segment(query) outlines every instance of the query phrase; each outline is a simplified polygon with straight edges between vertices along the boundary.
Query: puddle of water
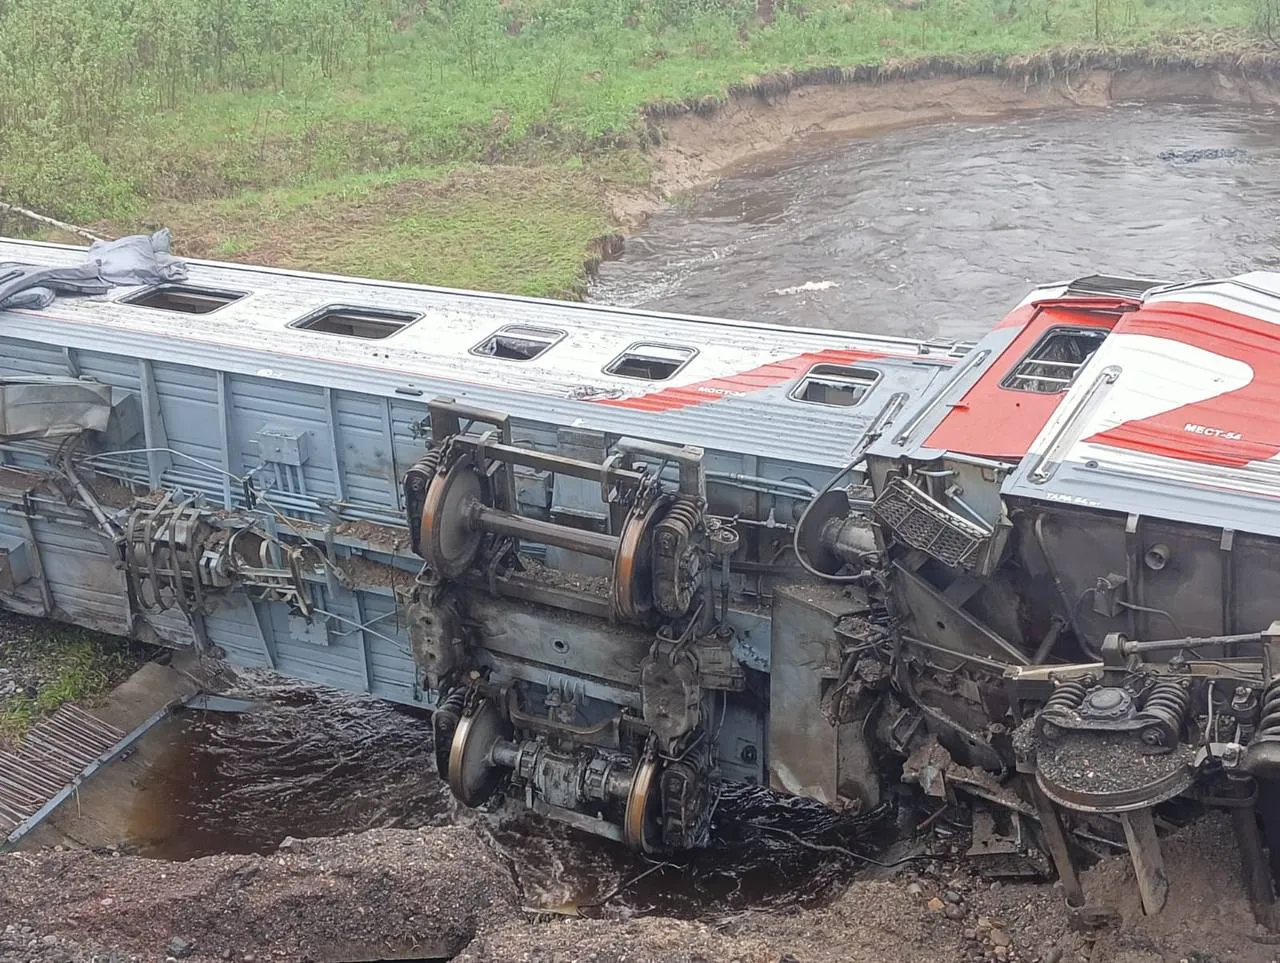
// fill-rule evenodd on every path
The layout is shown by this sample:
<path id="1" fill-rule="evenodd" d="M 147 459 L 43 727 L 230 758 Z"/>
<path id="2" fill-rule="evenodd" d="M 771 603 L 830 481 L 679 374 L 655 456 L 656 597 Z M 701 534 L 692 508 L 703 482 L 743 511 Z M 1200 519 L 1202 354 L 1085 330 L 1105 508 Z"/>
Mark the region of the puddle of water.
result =
<path id="1" fill-rule="evenodd" d="M 466 820 L 478 822 L 508 860 L 530 905 L 593 912 L 606 898 L 611 911 L 662 914 L 690 918 L 724 914 L 749 907 L 812 904 L 834 895 L 861 865 L 857 859 L 835 849 L 814 849 L 812 843 L 867 854 L 868 821 L 844 817 L 812 801 L 779 796 L 760 787 L 730 787 L 717 810 L 711 847 L 659 864 L 617 844 L 527 815 L 479 814 L 459 809 L 435 772 L 429 720 L 410 711 L 326 689 L 290 684 L 266 684 L 240 694 L 259 703 L 259 711 L 243 714 L 191 713 L 175 724 L 173 744 L 136 795 L 130 841 L 142 855 L 178 861 L 218 853 L 270 853 L 287 837 L 328 836 L 374 828 L 414 828 Z M 782 829 L 796 833 L 810 846 L 782 834 Z"/>
<path id="2" fill-rule="evenodd" d="M 133 811 L 131 841 L 142 855 L 179 860 L 217 853 L 263 853 L 273 851 L 285 837 L 331 836 L 371 828 L 413 828 L 450 822 L 454 808 L 449 792 L 436 776 L 429 720 L 401 708 L 324 689 L 283 684 L 264 685 L 246 694 L 260 703 L 260 711 L 240 715 L 210 712 L 186 713 L 174 725 L 173 741 L 163 760 L 139 789 Z"/>
<path id="3" fill-rule="evenodd" d="M 815 141 L 728 178 L 653 216 L 618 261 L 604 263 L 590 293 L 593 301 L 699 314 L 918 337 L 982 335 L 1035 284 L 1097 273 L 1128 273 L 1176 280 L 1280 266 L 1280 117 L 1268 109 L 1203 106 L 1124 107 L 1056 112 L 993 123 L 958 123 L 903 129 L 864 139 Z"/>

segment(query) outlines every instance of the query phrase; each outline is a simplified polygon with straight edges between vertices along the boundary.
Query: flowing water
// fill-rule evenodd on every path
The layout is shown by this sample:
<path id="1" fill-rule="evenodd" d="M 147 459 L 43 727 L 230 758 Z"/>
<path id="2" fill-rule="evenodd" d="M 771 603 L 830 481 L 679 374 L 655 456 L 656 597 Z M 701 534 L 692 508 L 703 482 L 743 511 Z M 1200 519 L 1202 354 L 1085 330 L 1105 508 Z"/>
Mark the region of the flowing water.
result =
<path id="1" fill-rule="evenodd" d="M 373 828 L 412 828 L 468 822 L 489 836 L 514 871 L 529 904 L 554 912 L 591 911 L 609 896 L 610 908 L 683 916 L 722 915 L 750 906 L 806 903 L 821 899 L 850 877 L 870 828 L 884 825 L 877 820 L 845 818 L 807 799 L 783 799 L 759 787 L 730 787 L 716 812 L 716 844 L 711 850 L 661 863 L 643 858 L 617 844 L 533 817 L 470 812 L 455 805 L 446 786 L 436 776 L 430 723 L 424 714 L 323 688 L 257 679 L 235 693 L 256 703 L 247 713 L 190 712 L 175 723 L 167 756 L 138 790 L 132 816 L 132 845 L 144 856 L 181 860 L 217 853 L 267 853 L 288 837 L 327 836 Z M 848 850 L 849 854 L 797 844 L 793 832 L 811 844 Z M 779 880 L 804 880 L 803 885 L 779 887 Z"/>
<path id="2" fill-rule="evenodd" d="M 978 124 L 957 123 L 902 129 L 865 139 L 812 141 L 737 173 L 653 216 L 619 261 L 603 264 L 592 290 L 592 300 L 671 311 L 918 337 L 982 335 L 1035 284 L 1097 273 L 1127 274 L 1176 280 L 1275 267 L 1280 259 L 1280 118 L 1270 111 L 1202 106 L 1131 107 L 1046 113 Z"/>
<path id="3" fill-rule="evenodd" d="M 1056 113 L 981 124 L 947 124 L 893 131 L 870 139 L 811 142 L 730 176 L 652 218 L 619 260 L 603 266 L 592 292 L 593 300 L 682 312 L 916 336 L 979 337 L 1033 284 L 1093 273 L 1127 273 L 1174 279 L 1275 267 L 1280 257 L 1280 119 L 1269 112 L 1205 107 L 1122 108 Z M 507 856 L 532 905 L 592 904 L 631 880 L 620 900 L 630 911 L 719 916 L 750 906 L 815 901 L 829 895 L 862 864 L 838 849 L 858 848 L 868 831 L 804 800 L 783 800 L 753 786 L 728 793 L 716 815 L 714 846 L 690 860 L 657 867 L 613 844 L 528 817 L 511 819 L 459 812 L 435 774 L 428 723 L 403 709 L 292 684 L 256 688 L 262 711 L 240 716 L 196 713 L 182 722 L 168 759 L 138 796 L 135 839 L 145 854 L 180 859 L 216 852 L 268 852 L 287 836 L 327 835 L 375 827 L 414 827 L 475 819 Z M 789 828 L 826 849 L 801 846 L 782 831 Z"/>

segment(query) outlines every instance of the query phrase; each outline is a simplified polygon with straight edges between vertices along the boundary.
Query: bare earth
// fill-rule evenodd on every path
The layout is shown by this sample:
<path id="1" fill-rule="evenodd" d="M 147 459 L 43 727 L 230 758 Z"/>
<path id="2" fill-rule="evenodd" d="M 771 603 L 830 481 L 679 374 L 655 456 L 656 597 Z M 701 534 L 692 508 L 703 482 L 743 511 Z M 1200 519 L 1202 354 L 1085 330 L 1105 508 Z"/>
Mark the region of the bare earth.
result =
<path id="1" fill-rule="evenodd" d="M 926 963 L 974 960 L 1112 963 L 1264 963 L 1275 960 L 1277 947 L 1253 924 L 1238 878 L 1238 865 L 1228 821 L 1214 814 L 1166 838 L 1165 853 L 1171 880 L 1170 904 L 1158 918 L 1143 917 L 1127 860 L 1104 861 L 1085 876 L 1090 903 L 1116 911 L 1115 921 L 1083 931 L 1070 928 L 1054 885 L 991 885 L 956 868 L 854 883 L 827 907 L 777 914 L 756 911 L 703 923 L 657 917 L 547 920 L 525 912 L 507 869 L 478 833 L 466 827 L 409 831 L 375 831 L 332 839 L 287 842 L 272 856 L 214 856 L 180 864 L 89 852 L 17 853 L 0 858 L 0 961 L 166 960 L 333 961 L 453 958 L 460 962 L 592 963 L 838 963 Z"/>

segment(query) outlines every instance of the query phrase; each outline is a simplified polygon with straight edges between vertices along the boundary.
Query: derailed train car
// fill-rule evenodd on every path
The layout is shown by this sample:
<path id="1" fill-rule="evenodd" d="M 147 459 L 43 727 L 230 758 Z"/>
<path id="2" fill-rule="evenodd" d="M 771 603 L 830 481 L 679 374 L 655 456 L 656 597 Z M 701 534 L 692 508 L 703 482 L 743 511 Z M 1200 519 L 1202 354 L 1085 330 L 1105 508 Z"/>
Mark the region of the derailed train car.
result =
<path id="1" fill-rule="evenodd" d="M 782 328 L 196 262 L 185 281 L 59 298 L 45 309 L 0 311 L 0 605 L 433 709 L 439 771 L 466 805 L 505 799 L 646 851 L 701 845 L 723 781 L 759 781 L 836 806 L 872 808 L 898 778 L 939 796 L 960 793 L 999 815 L 982 834 L 986 854 L 1029 863 L 1043 846 L 1077 903 L 1073 848 L 1087 838 L 1129 847 L 1148 910 L 1164 902 L 1154 808 L 1176 797 L 1232 809 L 1258 918 L 1270 923 L 1272 886 L 1262 838 L 1279 838 L 1266 799 L 1280 763 L 1280 624 L 1273 627 L 1277 485 L 1280 276 L 1261 275 L 1183 286 L 1101 277 L 1037 291 L 975 346 Z M 82 263 L 84 250 L 8 241 L 0 259 L 34 268 Z"/>

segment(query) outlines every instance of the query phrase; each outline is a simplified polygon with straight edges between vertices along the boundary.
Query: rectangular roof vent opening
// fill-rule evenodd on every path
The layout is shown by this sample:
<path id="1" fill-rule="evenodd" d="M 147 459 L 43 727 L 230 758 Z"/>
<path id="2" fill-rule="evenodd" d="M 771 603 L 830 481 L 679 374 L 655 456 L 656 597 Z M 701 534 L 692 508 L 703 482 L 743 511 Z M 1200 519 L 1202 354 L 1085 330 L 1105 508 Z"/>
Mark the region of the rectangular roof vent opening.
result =
<path id="1" fill-rule="evenodd" d="M 1109 333 L 1107 329 L 1055 327 L 1045 333 L 1001 382 L 1001 388 L 1038 393 L 1059 393 L 1068 390 L 1078 373 L 1095 353 Z"/>
<path id="2" fill-rule="evenodd" d="M 472 354 L 512 361 L 529 361 L 539 357 L 565 337 L 565 331 L 520 325 L 506 325 L 471 349 Z"/>
<path id="3" fill-rule="evenodd" d="M 606 373 L 628 378 L 652 381 L 662 381 L 670 379 L 698 353 L 692 348 L 651 343 L 635 343 L 604 368 Z"/>
<path id="4" fill-rule="evenodd" d="M 379 340 L 387 338 L 408 326 L 422 316 L 413 313 L 375 308 L 343 306 L 327 306 L 294 323 L 291 327 L 338 336 L 371 340 Z"/>
<path id="5" fill-rule="evenodd" d="M 176 283 L 167 283 L 153 286 L 121 299 L 122 303 L 183 314 L 208 314 L 245 297 L 247 293 L 216 289 Z"/>
<path id="6" fill-rule="evenodd" d="M 879 380 L 880 374 L 877 370 L 832 364 L 818 364 L 811 368 L 789 395 L 794 400 L 815 404 L 838 407 L 850 407 L 859 405 Z"/>

